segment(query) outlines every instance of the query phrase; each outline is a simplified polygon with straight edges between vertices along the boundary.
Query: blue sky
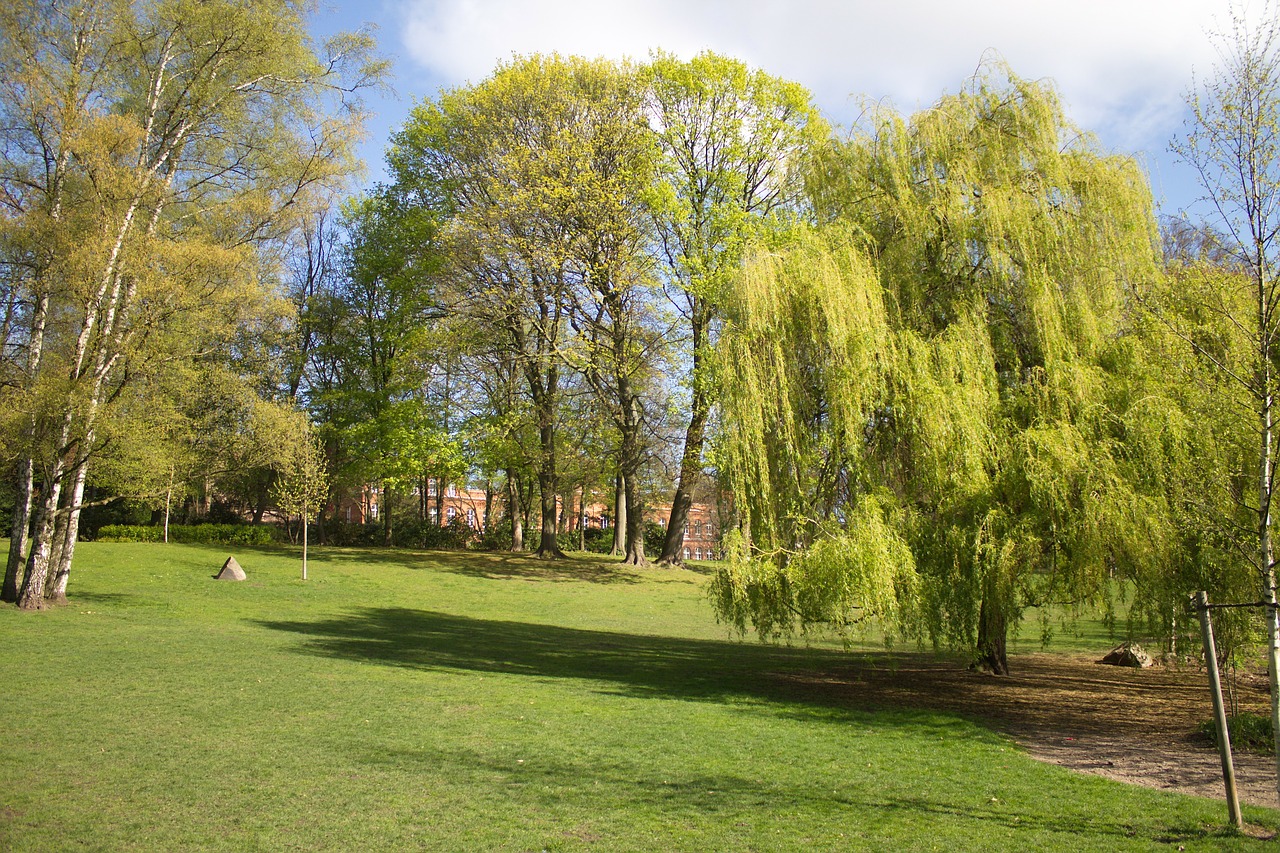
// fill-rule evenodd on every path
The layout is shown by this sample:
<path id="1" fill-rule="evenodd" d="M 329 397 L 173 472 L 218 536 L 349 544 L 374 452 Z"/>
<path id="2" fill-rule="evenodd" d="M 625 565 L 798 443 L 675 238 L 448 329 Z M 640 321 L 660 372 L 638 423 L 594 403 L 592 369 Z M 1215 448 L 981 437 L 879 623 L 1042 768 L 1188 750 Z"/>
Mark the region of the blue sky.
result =
<path id="1" fill-rule="evenodd" d="M 847 126 L 866 100 L 887 101 L 908 113 L 958 89 L 990 52 L 999 53 L 1021 77 L 1053 79 L 1074 122 L 1097 136 L 1107 150 L 1137 155 L 1148 171 L 1159 208 L 1167 214 L 1194 207 L 1198 192 L 1188 169 L 1167 152 L 1170 139 L 1183 128 L 1186 95 L 1196 77 L 1208 76 L 1217 57 L 1209 33 L 1230 28 L 1230 0 L 935 0 L 554 0 L 324 0 L 312 23 L 314 35 L 374 24 L 381 52 L 395 62 L 394 96 L 369 99 L 375 113 L 363 151 L 372 181 L 383 177 L 382 160 L 389 133 L 403 124 L 412 105 L 444 88 L 484 79 L 498 62 L 515 54 L 546 52 L 643 59 L 656 47 L 688 57 L 706 48 L 725 53 L 807 86 L 830 121 Z M 1263 3 L 1255 0 L 1247 7 L 1260 15 Z"/>

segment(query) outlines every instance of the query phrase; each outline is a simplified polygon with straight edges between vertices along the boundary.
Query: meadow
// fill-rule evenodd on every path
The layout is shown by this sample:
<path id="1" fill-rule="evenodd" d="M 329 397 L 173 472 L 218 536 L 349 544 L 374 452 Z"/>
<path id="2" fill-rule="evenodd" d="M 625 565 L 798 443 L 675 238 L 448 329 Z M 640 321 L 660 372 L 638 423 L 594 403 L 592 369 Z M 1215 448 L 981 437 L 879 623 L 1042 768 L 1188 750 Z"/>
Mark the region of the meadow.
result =
<path id="1" fill-rule="evenodd" d="M 68 606 L 36 614 L 0 606 L 0 719 L 0 850 L 873 850 L 1250 849 L 1267 843 L 1229 831 L 1222 802 L 1120 784 L 1034 761 L 980 720 L 917 708 L 855 709 L 804 677 L 884 650 L 823 643 L 782 646 L 737 639 L 715 622 L 705 595 L 706 569 L 631 569 L 598 557 L 546 565 L 526 556 L 318 548 L 303 583 L 296 549 L 88 542 L 79 545 Z M 249 574 L 246 583 L 216 582 L 211 577 L 232 552 Z M 1280 812 L 1246 807 L 1250 824 L 1275 830 Z"/>

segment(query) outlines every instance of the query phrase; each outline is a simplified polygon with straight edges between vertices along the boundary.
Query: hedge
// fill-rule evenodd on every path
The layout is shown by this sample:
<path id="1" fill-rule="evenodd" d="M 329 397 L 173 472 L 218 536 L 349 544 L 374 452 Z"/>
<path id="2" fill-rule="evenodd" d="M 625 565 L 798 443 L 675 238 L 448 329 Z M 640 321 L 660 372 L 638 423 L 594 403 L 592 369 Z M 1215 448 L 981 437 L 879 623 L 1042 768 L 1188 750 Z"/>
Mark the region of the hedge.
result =
<path id="1" fill-rule="evenodd" d="M 229 544 L 255 546 L 272 544 L 275 540 L 272 528 L 264 525 L 203 524 L 199 525 L 171 525 L 169 529 L 169 541 L 190 544 Z M 127 542 L 159 542 L 163 540 L 163 528 L 159 526 L 125 525 L 105 525 L 99 529 L 96 539 L 100 541 Z"/>

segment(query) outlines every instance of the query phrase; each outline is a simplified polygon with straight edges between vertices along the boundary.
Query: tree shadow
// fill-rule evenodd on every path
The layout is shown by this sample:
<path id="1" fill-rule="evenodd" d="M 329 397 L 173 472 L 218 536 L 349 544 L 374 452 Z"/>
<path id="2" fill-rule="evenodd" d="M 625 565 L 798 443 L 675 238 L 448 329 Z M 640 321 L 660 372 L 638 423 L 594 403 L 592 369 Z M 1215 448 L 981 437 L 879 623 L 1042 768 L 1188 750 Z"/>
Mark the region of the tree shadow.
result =
<path id="1" fill-rule="evenodd" d="M 315 621 L 257 621 L 264 627 L 305 636 L 301 650 L 309 654 L 431 671 L 450 670 L 515 674 L 543 678 L 576 679 L 599 682 L 601 692 L 691 700 L 722 701 L 733 699 L 777 702 L 781 713 L 866 719 L 867 712 L 892 711 L 931 727 L 964 727 L 959 716 L 940 716 L 920 708 L 880 707 L 855 678 L 834 680 L 802 676 L 851 668 L 849 654 L 825 649 L 627 634 L 511 621 L 489 620 L 409 608 L 365 607 L 343 616 Z M 906 654 L 908 660 L 929 658 L 932 669 L 947 665 L 930 656 Z"/>
<path id="2" fill-rule="evenodd" d="M 532 581 L 581 581 L 603 584 L 636 584 L 642 580 L 620 562 L 597 556 L 571 556 L 562 560 L 542 560 L 529 553 L 487 552 L 458 555 L 447 563 L 442 563 L 438 568 L 446 572 L 487 579 L 516 579 Z"/>
<path id="3" fill-rule="evenodd" d="M 387 566 L 417 570 L 427 569 L 479 578 L 500 580 L 509 579 L 536 581 L 580 581 L 610 584 L 634 584 L 642 581 L 619 562 L 594 555 L 574 555 L 562 560 L 541 560 L 531 553 L 458 551 L 432 551 L 350 547 L 321 547 L 313 550 L 312 558 L 317 564 Z"/>
<path id="4" fill-rule="evenodd" d="M 584 688 L 611 695 L 725 703 L 745 714 L 767 714 L 791 719 L 898 730 L 925 741 L 977 738 L 1006 743 L 976 717 L 920 703 L 879 705 L 871 674 L 885 672 L 884 657 L 864 662 L 869 680 L 859 678 L 856 659 L 838 651 L 630 634 L 468 617 L 409 608 L 365 607 L 342 616 L 314 621 L 257 621 L 265 628 L 301 636 L 300 653 L 428 671 L 460 671 L 584 682 Z M 490 754 L 427 747 L 389 752 L 381 746 L 358 760 L 423 767 L 457 766 L 457 772 L 500 777 L 533 791 L 558 791 L 596 779 L 622 792 L 628 801 L 692 814 L 725 809 L 740 813 L 779 794 L 769 782 L 723 775 L 705 777 L 694 767 L 656 769 L 623 753 L 603 762 L 595 755 L 586 763 L 566 755 L 546 755 L 518 764 Z M 1043 808 L 1012 809 L 1002 804 L 975 803 L 967 791 L 962 797 L 948 786 L 930 786 L 925 779 L 919 785 L 876 793 L 854 784 L 840 794 L 827 788 L 788 787 L 785 795 L 791 803 L 809 799 L 824 806 L 853 807 L 871 814 L 936 814 L 1022 832 L 1084 833 L 1118 840 L 1135 838 L 1135 828 L 1109 814 L 1047 814 Z M 892 674 L 908 682 L 920 681 L 921 695 L 927 692 L 930 674 L 953 671 L 957 665 L 926 654 L 895 653 Z M 1153 830 L 1178 841 L 1205 839 L 1208 834 L 1165 826 Z M 974 674 L 970 677 L 992 684 L 1001 683 Z"/>

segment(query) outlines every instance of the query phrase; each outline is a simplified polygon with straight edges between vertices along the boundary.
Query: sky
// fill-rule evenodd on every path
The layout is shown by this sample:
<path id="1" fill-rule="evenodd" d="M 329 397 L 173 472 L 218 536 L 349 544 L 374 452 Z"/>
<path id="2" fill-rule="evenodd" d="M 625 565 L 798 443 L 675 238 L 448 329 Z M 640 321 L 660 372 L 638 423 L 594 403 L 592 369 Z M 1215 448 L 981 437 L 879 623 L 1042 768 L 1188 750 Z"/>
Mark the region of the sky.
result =
<path id="1" fill-rule="evenodd" d="M 1186 97 L 1198 79 L 1210 77 L 1218 57 L 1211 34 L 1230 29 L 1231 0 L 866 0 L 393 0 L 323 0 L 311 26 L 317 39 L 335 31 L 375 26 L 381 54 L 394 61 L 393 95 L 368 98 L 374 114 L 362 153 L 369 166 L 368 181 L 384 179 L 383 156 L 390 133 L 402 126 L 414 104 L 446 88 L 483 81 L 499 63 L 516 55 L 551 52 L 643 60 L 656 48 L 687 58 L 708 49 L 738 58 L 769 73 L 806 85 L 829 122 L 848 127 L 868 101 L 886 103 L 908 113 L 928 106 L 945 93 L 957 91 L 987 57 L 1002 57 L 1020 77 L 1054 81 L 1072 122 L 1095 135 L 1106 151 L 1135 155 L 1148 172 L 1158 208 L 1165 214 L 1200 213 L 1194 175 L 1168 151 L 1171 139 L 1185 131 Z M 1245 10 L 1260 14 L 1263 0 L 1251 0 Z"/>

